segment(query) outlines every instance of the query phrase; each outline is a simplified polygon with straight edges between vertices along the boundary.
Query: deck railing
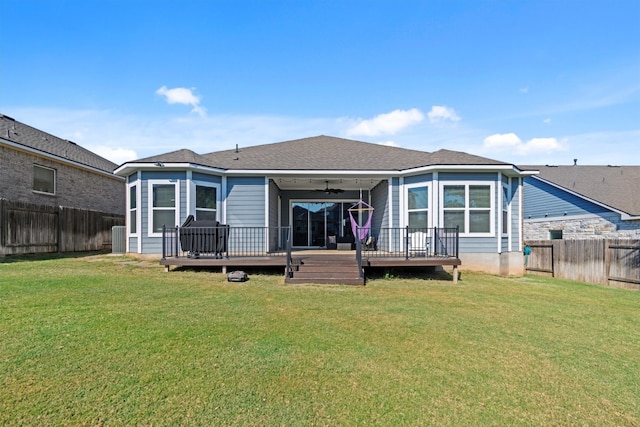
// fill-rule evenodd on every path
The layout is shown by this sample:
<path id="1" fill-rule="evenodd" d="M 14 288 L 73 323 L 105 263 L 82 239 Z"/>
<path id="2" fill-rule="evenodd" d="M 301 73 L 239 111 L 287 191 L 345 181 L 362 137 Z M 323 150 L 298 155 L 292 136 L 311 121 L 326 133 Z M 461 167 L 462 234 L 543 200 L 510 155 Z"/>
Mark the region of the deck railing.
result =
<path id="1" fill-rule="evenodd" d="M 396 258 L 401 257 L 408 259 L 422 257 L 430 257 L 459 258 L 459 228 L 415 228 L 405 227 L 403 228 L 381 228 L 376 230 L 361 228 L 356 231 L 359 236 L 367 235 L 362 240 L 356 239 L 357 258 L 361 261 L 363 254 L 370 258 L 377 257 L 391 257 Z"/>
<path id="2" fill-rule="evenodd" d="M 163 227 L 162 240 L 162 255 L 163 259 L 175 257 L 204 258 L 258 257 L 279 256 L 284 256 L 290 253 L 290 243 L 291 230 L 289 226 L 283 227 L 231 227 L 227 225 L 221 225 L 216 227 Z"/>

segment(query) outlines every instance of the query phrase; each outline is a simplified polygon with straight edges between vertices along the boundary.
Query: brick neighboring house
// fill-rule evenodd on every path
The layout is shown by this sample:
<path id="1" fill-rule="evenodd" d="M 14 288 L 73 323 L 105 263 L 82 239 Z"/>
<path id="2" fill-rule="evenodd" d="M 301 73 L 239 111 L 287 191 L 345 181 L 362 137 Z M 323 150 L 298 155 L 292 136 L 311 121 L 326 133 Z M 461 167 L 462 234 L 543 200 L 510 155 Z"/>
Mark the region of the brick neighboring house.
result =
<path id="1" fill-rule="evenodd" d="M 527 169 L 538 170 L 540 174 L 526 177 L 524 181 L 524 240 L 571 239 L 592 239 L 615 238 L 640 239 L 640 166 L 605 166 L 577 165 L 547 166 L 520 166 Z"/>
<path id="2" fill-rule="evenodd" d="M 0 113 L 0 198 L 2 205 L 0 212 L 0 255 L 14 253 L 37 252 L 51 252 L 53 247 L 61 251 L 60 245 L 65 237 L 60 229 L 46 237 L 34 237 L 42 223 L 34 224 L 40 220 L 53 226 L 56 220 L 60 228 L 60 218 L 54 220 L 53 216 L 60 217 L 61 210 L 70 208 L 99 213 L 97 217 L 112 218 L 104 221 L 84 219 L 80 221 L 97 221 L 101 224 L 81 224 L 77 225 L 95 233 L 97 228 L 106 228 L 109 222 L 125 216 L 125 184 L 124 179 L 112 173 L 117 165 L 78 145 L 27 125 Z M 27 217 L 26 211 L 31 211 L 31 216 Z M 83 247 L 74 243 L 72 247 Z"/>

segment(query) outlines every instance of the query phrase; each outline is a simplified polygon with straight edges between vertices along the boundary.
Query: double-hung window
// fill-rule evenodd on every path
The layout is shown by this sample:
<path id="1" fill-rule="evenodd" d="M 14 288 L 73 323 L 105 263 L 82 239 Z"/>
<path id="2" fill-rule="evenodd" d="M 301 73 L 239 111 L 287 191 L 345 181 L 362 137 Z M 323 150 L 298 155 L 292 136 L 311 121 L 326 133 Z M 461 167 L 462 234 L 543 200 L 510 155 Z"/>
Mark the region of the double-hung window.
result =
<path id="1" fill-rule="evenodd" d="M 429 187 L 423 184 L 416 186 L 411 186 L 407 188 L 407 205 L 408 219 L 407 224 L 410 229 L 426 229 L 429 225 Z"/>
<path id="2" fill-rule="evenodd" d="M 150 208 L 149 235 L 153 235 L 157 236 L 161 235 L 163 229 L 163 225 L 167 227 L 175 227 L 178 222 L 179 190 L 179 186 L 177 182 L 167 181 L 153 181 L 149 180 L 149 204 Z"/>
<path id="3" fill-rule="evenodd" d="M 217 187 L 210 185 L 201 185 L 197 183 L 195 185 L 195 220 L 209 220 L 213 221 L 217 220 Z"/>
<path id="4" fill-rule="evenodd" d="M 469 235 L 493 235 L 493 223 L 492 219 L 493 205 L 493 184 L 457 183 L 444 183 L 442 187 L 441 195 L 442 199 L 442 215 L 444 227 L 459 227 L 460 234 Z"/>
<path id="5" fill-rule="evenodd" d="M 54 169 L 34 164 L 33 167 L 33 191 L 36 192 L 46 194 L 55 195 L 56 191 L 56 170 Z"/>
<path id="6" fill-rule="evenodd" d="M 130 185 L 129 188 L 129 232 L 132 236 L 137 234 L 137 221 L 138 217 L 137 200 L 137 185 Z"/>
<path id="7" fill-rule="evenodd" d="M 219 199 L 220 193 L 220 184 L 201 180 L 191 180 L 189 187 L 189 192 L 187 196 L 189 205 L 188 213 L 194 216 L 195 220 L 205 220 L 214 221 L 219 220 L 219 204 L 221 203 Z"/>

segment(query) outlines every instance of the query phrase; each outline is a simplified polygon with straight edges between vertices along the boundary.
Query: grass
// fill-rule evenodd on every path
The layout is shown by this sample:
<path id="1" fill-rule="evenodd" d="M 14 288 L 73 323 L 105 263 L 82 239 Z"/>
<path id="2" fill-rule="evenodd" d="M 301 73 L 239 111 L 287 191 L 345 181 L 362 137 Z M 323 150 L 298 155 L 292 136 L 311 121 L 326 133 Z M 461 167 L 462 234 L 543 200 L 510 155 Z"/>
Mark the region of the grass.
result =
<path id="1" fill-rule="evenodd" d="M 640 293 L 539 277 L 508 278 L 465 273 L 460 281 L 394 278 L 369 281 L 366 287 L 284 285 L 282 275 L 251 274 L 247 283 L 227 283 L 223 274 L 190 270 L 166 272 L 159 266 L 122 256 L 91 255 L 72 258 L 6 258 L 0 265 L 0 425 L 158 425 L 327 426 L 508 425 L 640 425 Z"/>

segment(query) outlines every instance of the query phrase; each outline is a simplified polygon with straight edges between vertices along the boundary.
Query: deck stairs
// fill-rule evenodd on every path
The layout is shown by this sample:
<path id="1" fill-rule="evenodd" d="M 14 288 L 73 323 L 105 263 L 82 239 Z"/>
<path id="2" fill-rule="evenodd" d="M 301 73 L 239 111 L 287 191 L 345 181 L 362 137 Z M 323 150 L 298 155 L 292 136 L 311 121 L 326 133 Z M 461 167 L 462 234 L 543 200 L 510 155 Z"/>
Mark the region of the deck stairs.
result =
<path id="1" fill-rule="evenodd" d="M 285 283 L 290 284 L 332 284 L 355 285 L 364 285 L 364 278 L 360 277 L 357 261 L 353 255 L 349 256 L 331 255 L 309 255 L 300 258 L 292 274 L 293 277 L 285 277 Z"/>

